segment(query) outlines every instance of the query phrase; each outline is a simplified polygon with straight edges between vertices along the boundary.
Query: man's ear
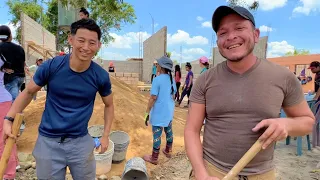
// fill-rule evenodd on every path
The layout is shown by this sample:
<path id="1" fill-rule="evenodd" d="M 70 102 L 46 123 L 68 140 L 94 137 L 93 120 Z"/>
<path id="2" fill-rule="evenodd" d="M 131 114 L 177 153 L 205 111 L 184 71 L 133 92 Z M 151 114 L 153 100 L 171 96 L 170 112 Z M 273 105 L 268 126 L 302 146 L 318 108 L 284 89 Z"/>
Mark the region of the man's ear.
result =
<path id="1" fill-rule="evenodd" d="M 260 29 L 258 28 L 257 27 L 254 31 L 254 39 L 255 37 L 254 42 L 257 43 L 259 42 L 260 33 Z"/>
<path id="2" fill-rule="evenodd" d="M 70 33 L 68 36 L 68 42 L 72 47 L 73 45 L 73 38 L 74 38 Z"/>

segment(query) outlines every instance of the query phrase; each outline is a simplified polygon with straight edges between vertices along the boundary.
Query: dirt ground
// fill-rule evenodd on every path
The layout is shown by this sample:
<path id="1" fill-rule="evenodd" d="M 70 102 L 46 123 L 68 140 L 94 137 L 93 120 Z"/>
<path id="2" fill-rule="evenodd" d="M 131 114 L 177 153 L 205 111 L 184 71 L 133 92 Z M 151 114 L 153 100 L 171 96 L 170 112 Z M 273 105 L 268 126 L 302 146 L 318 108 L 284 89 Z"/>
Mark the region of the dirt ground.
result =
<path id="1" fill-rule="evenodd" d="M 114 96 L 115 112 L 115 119 L 112 126 L 112 130 L 121 130 L 127 132 L 130 136 L 130 142 L 127 153 L 126 159 L 128 160 L 133 157 L 142 157 L 143 155 L 151 153 L 152 147 L 152 136 L 151 127 L 145 127 L 143 118 L 148 99 L 147 93 L 141 93 L 134 87 L 123 83 L 119 80 L 112 78 Z M 175 154 L 174 158 L 168 159 L 162 154 L 160 154 L 160 163 L 157 167 L 147 162 L 147 167 L 150 179 L 155 180 L 163 179 L 164 180 L 177 180 L 188 179 L 191 166 L 185 154 L 184 149 L 183 131 L 184 129 L 187 110 L 183 108 L 176 108 L 173 124 L 174 138 L 174 145 L 173 150 Z M 282 180 L 311 180 L 316 179 L 320 180 L 320 173 L 315 171 L 317 163 L 320 161 L 320 151 L 310 152 L 304 147 L 303 155 L 299 157 L 295 155 L 296 151 L 296 141 L 292 141 L 291 145 L 287 146 L 282 142 L 278 143 L 275 152 L 275 161 L 277 172 L 277 179 Z M 45 97 L 41 97 L 36 101 L 31 103 L 24 112 L 26 125 L 26 128 L 22 135 L 17 142 L 19 152 L 31 153 L 35 144 L 36 139 L 38 135 L 38 128 L 44 108 Z M 94 112 L 88 125 L 95 125 L 99 124 L 103 125 L 103 111 L 104 105 L 98 95 L 95 102 Z M 112 164 L 112 169 L 107 175 L 108 177 L 115 176 L 121 176 L 125 166 L 124 162 L 120 164 Z M 33 179 L 30 177 L 35 177 L 35 170 L 29 169 L 26 172 L 18 172 L 18 179 Z M 165 139 L 163 135 L 162 146 L 165 146 Z"/>
<path id="2" fill-rule="evenodd" d="M 127 160 L 133 157 L 142 157 L 143 155 L 151 153 L 152 149 L 152 132 L 150 126 L 146 127 L 144 124 L 144 115 L 148 100 L 147 93 L 141 93 L 135 88 L 122 82 L 118 79 L 112 78 L 112 89 L 114 94 L 115 118 L 112 126 L 112 130 L 119 130 L 127 132 L 130 136 L 130 143 L 128 149 L 126 158 Z M 36 139 L 38 135 L 38 128 L 44 108 L 45 100 L 45 96 L 39 98 L 28 106 L 24 112 L 26 125 L 25 129 L 17 143 L 19 152 L 31 153 L 35 144 Z M 186 114 L 187 110 L 183 108 L 176 108 L 173 122 L 174 136 L 174 151 L 177 152 L 182 151 L 184 147 L 183 132 L 185 124 Z M 104 106 L 100 97 L 97 95 L 93 114 L 88 125 L 96 125 L 100 124 L 103 125 L 103 110 Z M 124 169 L 124 162 L 120 164 L 112 164 L 112 170 L 106 175 L 110 176 L 117 175 L 121 175 Z M 165 156 L 161 154 L 159 158 L 161 163 L 167 160 Z M 148 171 L 153 169 L 157 166 L 147 164 Z M 165 138 L 163 135 L 162 146 L 165 147 Z"/>

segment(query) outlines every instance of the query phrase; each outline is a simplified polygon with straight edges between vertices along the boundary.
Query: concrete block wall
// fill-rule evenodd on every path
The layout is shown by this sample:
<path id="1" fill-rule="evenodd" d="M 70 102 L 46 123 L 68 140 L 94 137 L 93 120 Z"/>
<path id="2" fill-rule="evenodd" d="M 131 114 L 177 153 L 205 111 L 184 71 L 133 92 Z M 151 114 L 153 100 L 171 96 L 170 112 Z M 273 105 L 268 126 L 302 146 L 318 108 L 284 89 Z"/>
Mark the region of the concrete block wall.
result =
<path id="1" fill-rule="evenodd" d="M 265 36 L 260 38 L 258 43 L 256 44 L 254 49 L 254 53 L 257 57 L 262 59 L 266 59 L 267 45 L 268 40 L 268 36 Z M 226 60 L 224 57 L 222 57 L 217 47 L 216 47 L 214 48 L 213 49 L 213 65 L 215 66 L 220 63 Z"/>
<path id="2" fill-rule="evenodd" d="M 157 58 L 164 56 L 167 51 L 167 27 L 165 26 L 146 40 L 143 43 L 143 50 L 142 77 L 142 81 L 149 83 L 150 83 L 151 79 L 153 61 Z"/>
<path id="3" fill-rule="evenodd" d="M 121 72 L 116 72 L 114 73 L 109 73 L 110 75 L 115 77 L 123 81 L 128 84 L 132 84 L 134 85 L 138 84 L 139 80 L 139 73 L 129 73 L 125 72 L 127 73 Z"/>
<path id="4" fill-rule="evenodd" d="M 120 72 L 135 73 L 141 74 L 142 72 L 141 73 L 142 66 L 142 62 L 136 61 L 112 61 L 114 65 L 115 67 L 116 72 Z M 103 60 L 103 65 L 102 65 L 104 69 L 108 70 L 109 64 L 111 61 L 112 60 Z"/>

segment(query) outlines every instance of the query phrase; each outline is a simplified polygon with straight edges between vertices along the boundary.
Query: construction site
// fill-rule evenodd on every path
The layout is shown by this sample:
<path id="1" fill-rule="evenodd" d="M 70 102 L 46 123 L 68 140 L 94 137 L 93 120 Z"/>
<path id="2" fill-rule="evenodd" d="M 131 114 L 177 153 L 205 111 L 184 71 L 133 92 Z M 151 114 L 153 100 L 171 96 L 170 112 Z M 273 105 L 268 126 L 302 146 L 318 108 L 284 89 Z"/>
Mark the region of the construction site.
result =
<path id="1" fill-rule="evenodd" d="M 116 68 L 116 73 L 110 73 L 112 84 L 112 91 L 114 96 L 115 116 L 112 126 L 112 131 L 122 131 L 128 134 L 130 139 L 125 156 L 125 160 L 119 163 L 113 163 L 110 170 L 104 174 L 97 173 L 97 179 L 121 179 L 125 169 L 127 161 L 133 158 L 142 156 L 151 153 L 153 140 L 151 127 L 144 126 L 144 114 L 147 106 L 151 84 L 150 80 L 151 76 L 152 66 L 154 60 L 166 54 L 167 50 L 167 27 L 165 26 L 149 38 L 143 42 L 143 59 L 139 61 L 113 61 Z M 173 127 L 174 138 L 173 145 L 173 156 L 169 159 L 164 154 L 160 154 L 158 166 L 146 163 L 146 173 L 149 179 L 154 180 L 176 180 L 189 179 L 189 175 L 192 168 L 185 152 L 184 139 L 184 131 L 188 108 L 176 107 L 174 112 Z M 286 145 L 285 142 L 278 142 L 275 148 L 275 160 L 277 179 L 282 180 L 297 180 L 320 179 L 320 170 L 315 170 L 320 158 L 320 152 L 313 152 L 308 150 L 304 137 L 302 147 L 303 152 L 302 156 L 297 156 L 296 151 L 296 142 L 292 141 L 291 145 Z M 19 154 L 20 167 L 17 171 L 17 179 L 25 180 L 36 179 L 36 165 L 32 153 L 38 134 L 38 129 L 45 106 L 46 96 L 46 92 L 43 91 L 38 94 L 37 100 L 32 102 L 23 112 L 25 124 L 25 128 L 17 141 L 17 145 Z M 28 65 L 32 65 L 38 57 L 42 57 L 46 59 L 52 58 L 57 55 L 58 51 L 56 44 L 55 35 L 52 34 L 25 14 L 21 13 L 22 41 L 22 45 L 25 50 L 27 56 L 26 61 Z M 92 116 L 89 122 L 89 126 L 104 125 L 104 105 L 100 96 L 97 95 Z M 254 52 L 259 58 L 266 59 L 268 37 L 262 37 L 256 46 Z M 224 60 L 217 48 L 214 48 L 210 62 L 211 66 L 215 66 Z M 197 61 L 192 62 L 195 82 L 200 73 L 200 68 Z M 107 70 L 110 61 L 98 59 L 93 60 Z M 186 72 L 183 69 L 182 76 L 182 83 L 184 80 Z M 69 170 L 67 174 L 67 179 L 72 179 Z M 96 168 L 104 169 L 104 165 Z M 162 136 L 164 143 L 166 136 Z M 162 149 L 166 144 L 162 143 Z"/>

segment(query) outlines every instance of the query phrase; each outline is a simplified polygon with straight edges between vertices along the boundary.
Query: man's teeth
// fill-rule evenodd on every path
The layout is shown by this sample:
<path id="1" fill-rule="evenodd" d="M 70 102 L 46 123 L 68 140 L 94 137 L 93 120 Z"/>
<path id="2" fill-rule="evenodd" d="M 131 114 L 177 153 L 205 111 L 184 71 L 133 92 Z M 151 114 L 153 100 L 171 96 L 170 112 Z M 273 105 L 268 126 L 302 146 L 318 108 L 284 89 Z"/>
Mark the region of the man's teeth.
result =
<path id="1" fill-rule="evenodd" d="M 235 44 L 237 45 L 233 45 L 227 48 L 230 49 L 236 48 L 242 45 L 239 44 Z"/>

